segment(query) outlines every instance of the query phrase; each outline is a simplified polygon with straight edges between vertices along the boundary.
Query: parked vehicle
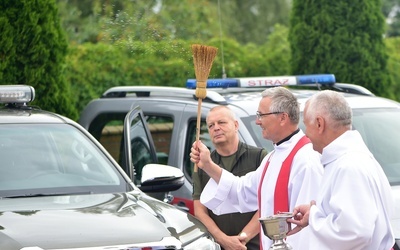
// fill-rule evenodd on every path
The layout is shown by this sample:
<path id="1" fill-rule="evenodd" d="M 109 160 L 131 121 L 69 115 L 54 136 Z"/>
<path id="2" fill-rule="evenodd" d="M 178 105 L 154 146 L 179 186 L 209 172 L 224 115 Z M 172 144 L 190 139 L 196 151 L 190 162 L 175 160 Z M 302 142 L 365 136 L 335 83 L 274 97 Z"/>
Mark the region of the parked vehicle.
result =
<path id="1" fill-rule="evenodd" d="M 29 104 L 35 97 L 34 87 L 23 85 L 0 85 L 0 103 L 5 105 L 0 110 L 0 249 L 10 250 L 71 249 L 117 249 L 175 249 L 179 250 L 220 249 L 201 222 L 188 213 L 184 212 L 169 204 L 150 197 L 137 188 L 129 177 L 132 156 L 141 153 L 141 147 L 148 147 L 152 142 L 142 111 L 137 107 L 126 113 L 126 121 L 122 130 L 121 161 L 126 167 L 124 171 L 102 145 L 79 124 L 63 116 L 42 110 Z M 184 179 L 182 171 L 173 167 L 155 164 L 147 164 L 141 170 L 141 183 L 143 189 L 164 192 L 176 190 L 183 185 Z"/>
<path id="2" fill-rule="evenodd" d="M 239 135 L 241 140 L 251 145 L 264 147 L 269 151 L 274 150 L 271 142 L 263 139 L 260 127 L 255 124 L 257 107 L 261 98 L 261 93 L 265 88 L 284 85 L 291 89 L 298 99 L 303 110 L 305 101 L 314 93 L 320 89 L 330 89 L 342 92 L 353 109 L 354 117 L 354 129 L 359 130 L 369 148 L 383 168 L 389 180 L 395 195 L 396 203 L 395 211 L 400 211 L 400 153 L 400 133 L 398 129 L 400 125 L 400 106 L 398 102 L 376 96 L 368 90 L 360 86 L 342 83 L 336 83 L 334 75 L 319 75 L 214 79 L 208 79 L 207 97 L 203 100 L 201 109 L 202 123 L 200 134 L 201 140 L 207 144 L 209 148 L 213 149 L 205 123 L 205 118 L 209 110 L 216 105 L 227 105 L 234 111 L 239 121 Z M 196 81 L 190 78 L 187 82 L 187 88 L 154 86 L 121 86 L 110 88 L 98 99 L 92 100 L 82 112 L 79 123 L 98 139 L 118 161 L 121 149 L 118 137 L 122 139 L 121 128 L 125 114 L 135 106 L 140 106 L 144 113 L 154 141 L 155 149 L 157 156 L 157 161 L 173 166 L 183 171 L 185 178 L 185 184 L 177 190 L 172 192 L 173 199 L 171 203 L 193 214 L 192 187 L 192 179 L 193 165 L 189 159 L 190 148 L 195 139 L 198 102 L 195 95 Z M 400 244 L 400 215 L 396 214 L 392 221 L 398 245 Z M 140 173 L 143 163 L 136 161 L 134 167 L 137 174 L 136 184 L 140 186 Z M 153 196 L 162 199 L 164 194 L 156 193 L 148 193 Z M 303 128 L 303 124 L 301 120 L 299 125 Z"/>

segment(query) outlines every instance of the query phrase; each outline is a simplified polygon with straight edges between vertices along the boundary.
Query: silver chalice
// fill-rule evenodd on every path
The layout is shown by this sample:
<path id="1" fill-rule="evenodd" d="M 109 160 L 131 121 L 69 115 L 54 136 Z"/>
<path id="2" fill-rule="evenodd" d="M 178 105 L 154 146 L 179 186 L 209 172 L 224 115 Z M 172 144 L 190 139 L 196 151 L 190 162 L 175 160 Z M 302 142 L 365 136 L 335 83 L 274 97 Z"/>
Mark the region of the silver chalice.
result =
<path id="1" fill-rule="evenodd" d="M 286 220 L 293 217 L 292 213 L 288 212 L 283 212 L 277 214 L 259 219 L 264 233 L 267 237 L 273 241 L 273 243 L 268 250 L 291 250 L 293 249 L 285 240 L 288 231 L 291 229 L 290 224 Z"/>

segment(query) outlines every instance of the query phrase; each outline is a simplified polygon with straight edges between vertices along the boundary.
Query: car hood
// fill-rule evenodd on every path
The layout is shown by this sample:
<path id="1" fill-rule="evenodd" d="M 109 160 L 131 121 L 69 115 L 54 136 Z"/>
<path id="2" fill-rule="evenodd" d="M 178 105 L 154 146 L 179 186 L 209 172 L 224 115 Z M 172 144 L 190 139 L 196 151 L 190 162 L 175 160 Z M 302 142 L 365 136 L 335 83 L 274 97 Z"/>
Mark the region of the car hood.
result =
<path id="1" fill-rule="evenodd" d="M 61 196 L 25 198 L 0 199 L 0 249 L 6 249 L 10 250 L 36 246 L 45 249 L 57 249 L 125 245 L 135 246 L 135 244 L 159 242 L 164 239 L 171 236 L 183 243 L 188 242 L 203 235 L 206 231 L 203 225 L 191 215 L 177 209 L 172 206 L 149 197 L 139 192 L 134 193 Z"/>

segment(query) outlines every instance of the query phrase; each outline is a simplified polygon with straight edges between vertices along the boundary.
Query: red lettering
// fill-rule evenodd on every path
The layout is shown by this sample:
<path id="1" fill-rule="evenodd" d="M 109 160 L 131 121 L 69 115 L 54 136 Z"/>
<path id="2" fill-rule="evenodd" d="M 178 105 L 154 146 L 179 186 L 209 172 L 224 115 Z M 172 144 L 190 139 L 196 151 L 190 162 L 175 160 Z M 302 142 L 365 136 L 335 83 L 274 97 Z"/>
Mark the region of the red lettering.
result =
<path id="1" fill-rule="evenodd" d="M 260 79 L 258 80 L 248 80 L 247 85 L 247 86 L 251 87 L 264 86 L 269 86 L 284 85 L 288 85 L 289 83 L 289 79 Z"/>

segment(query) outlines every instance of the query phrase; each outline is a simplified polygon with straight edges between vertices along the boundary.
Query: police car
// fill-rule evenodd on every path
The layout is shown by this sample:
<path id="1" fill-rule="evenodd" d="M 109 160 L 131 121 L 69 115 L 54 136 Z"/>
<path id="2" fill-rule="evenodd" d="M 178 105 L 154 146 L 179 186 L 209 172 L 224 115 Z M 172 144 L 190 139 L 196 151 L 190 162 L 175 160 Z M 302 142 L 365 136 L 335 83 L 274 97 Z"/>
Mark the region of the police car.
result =
<path id="1" fill-rule="evenodd" d="M 305 101 L 313 94 L 320 89 L 330 89 L 342 92 L 352 108 L 354 116 L 353 125 L 360 132 L 369 148 L 383 168 L 393 189 L 396 200 L 395 211 L 400 211 L 400 133 L 400 106 L 398 102 L 376 96 L 363 87 L 351 84 L 337 83 L 334 75 L 328 74 L 316 75 L 271 77 L 232 78 L 222 79 L 207 79 L 207 97 L 202 101 L 201 110 L 202 125 L 200 134 L 200 138 L 213 150 L 213 146 L 208 135 L 205 119 L 209 110 L 216 105 L 228 105 L 235 113 L 239 122 L 239 135 L 241 140 L 251 145 L 263 147 L 269 151 L 273 150 L 272 143 L 262 138 L 261 128 L 255 124 L 257 110 L 261 97 L 261 93 L 266 87 L 281 86 L 286 86 L 297 96 L 303 110 Z M 166 163 L 183 171 L 185 176 L 185 183 L 181 188 L 171 193 L 170 199 L 172 203 L 193 214 L 193 203 L 191 198 L 192 188 L 192 182 L 191 178 L 193 166 L 189 159 L 190 148 L 195 139 L 198 101 L 195 96 L 196 80 L 190 78 L 187 82 L 187 88 L 152 86 L 124 86 L 114 87 L 106 90 L 100 98 L 91 101 L 82 112 L 79 123 L 98 139 L 118 161 L 120 153 L 121 124 L 126 113 L 135 106 L 140 106 L 145 114 L 154 142 L 154 153 L 152 147 L 145 148 L 151 157 L 145 156 L 146 161 L 142 162 L 143 154 L 140 160 L 134 160 L 134 168 L 138 177 L 131 176 L 140 187 L 141 169 L 146 162 L 151 162 L 154 158 L 159 162 Z M 398 245 L 400 244 L 400 215 L 396 214 L 392 221 Z M 161 199 L 165 196 L 153 192 L 148 194 Z M 303 124 L 301 120 L 299 125 L 303 128 Z"/>
<path id="2" fill-rule="evenodd" d="M 0 172 L 0 249 L 9 250 L 70 249 L 125 249 L 175 249 L 179 250 L 220 249 L 203 225 L 192 216 L 166 203 L 150 197 L 138 189 L 127 175 L 99 142 L 77 123 L 65 117 L 28 105 L 35 97 L 34 87 L 22 85 L 0 85 Z M 142 185 L 145 190 L 155 190 L 165 192 L 177 189 L 182 186 L 184 179 L 181 170 L 163 165 L 149 164 L 142 169 Z M 137 107 L 127 114 L 124 130 L 126 148 L 122 151 L 124 162 L 130 162 L 131 156 L 137 149 L 133 141 L 138 140 L 142 143 L 150 144 L 145 141 L 149 133 L 141 111 Z"/>

